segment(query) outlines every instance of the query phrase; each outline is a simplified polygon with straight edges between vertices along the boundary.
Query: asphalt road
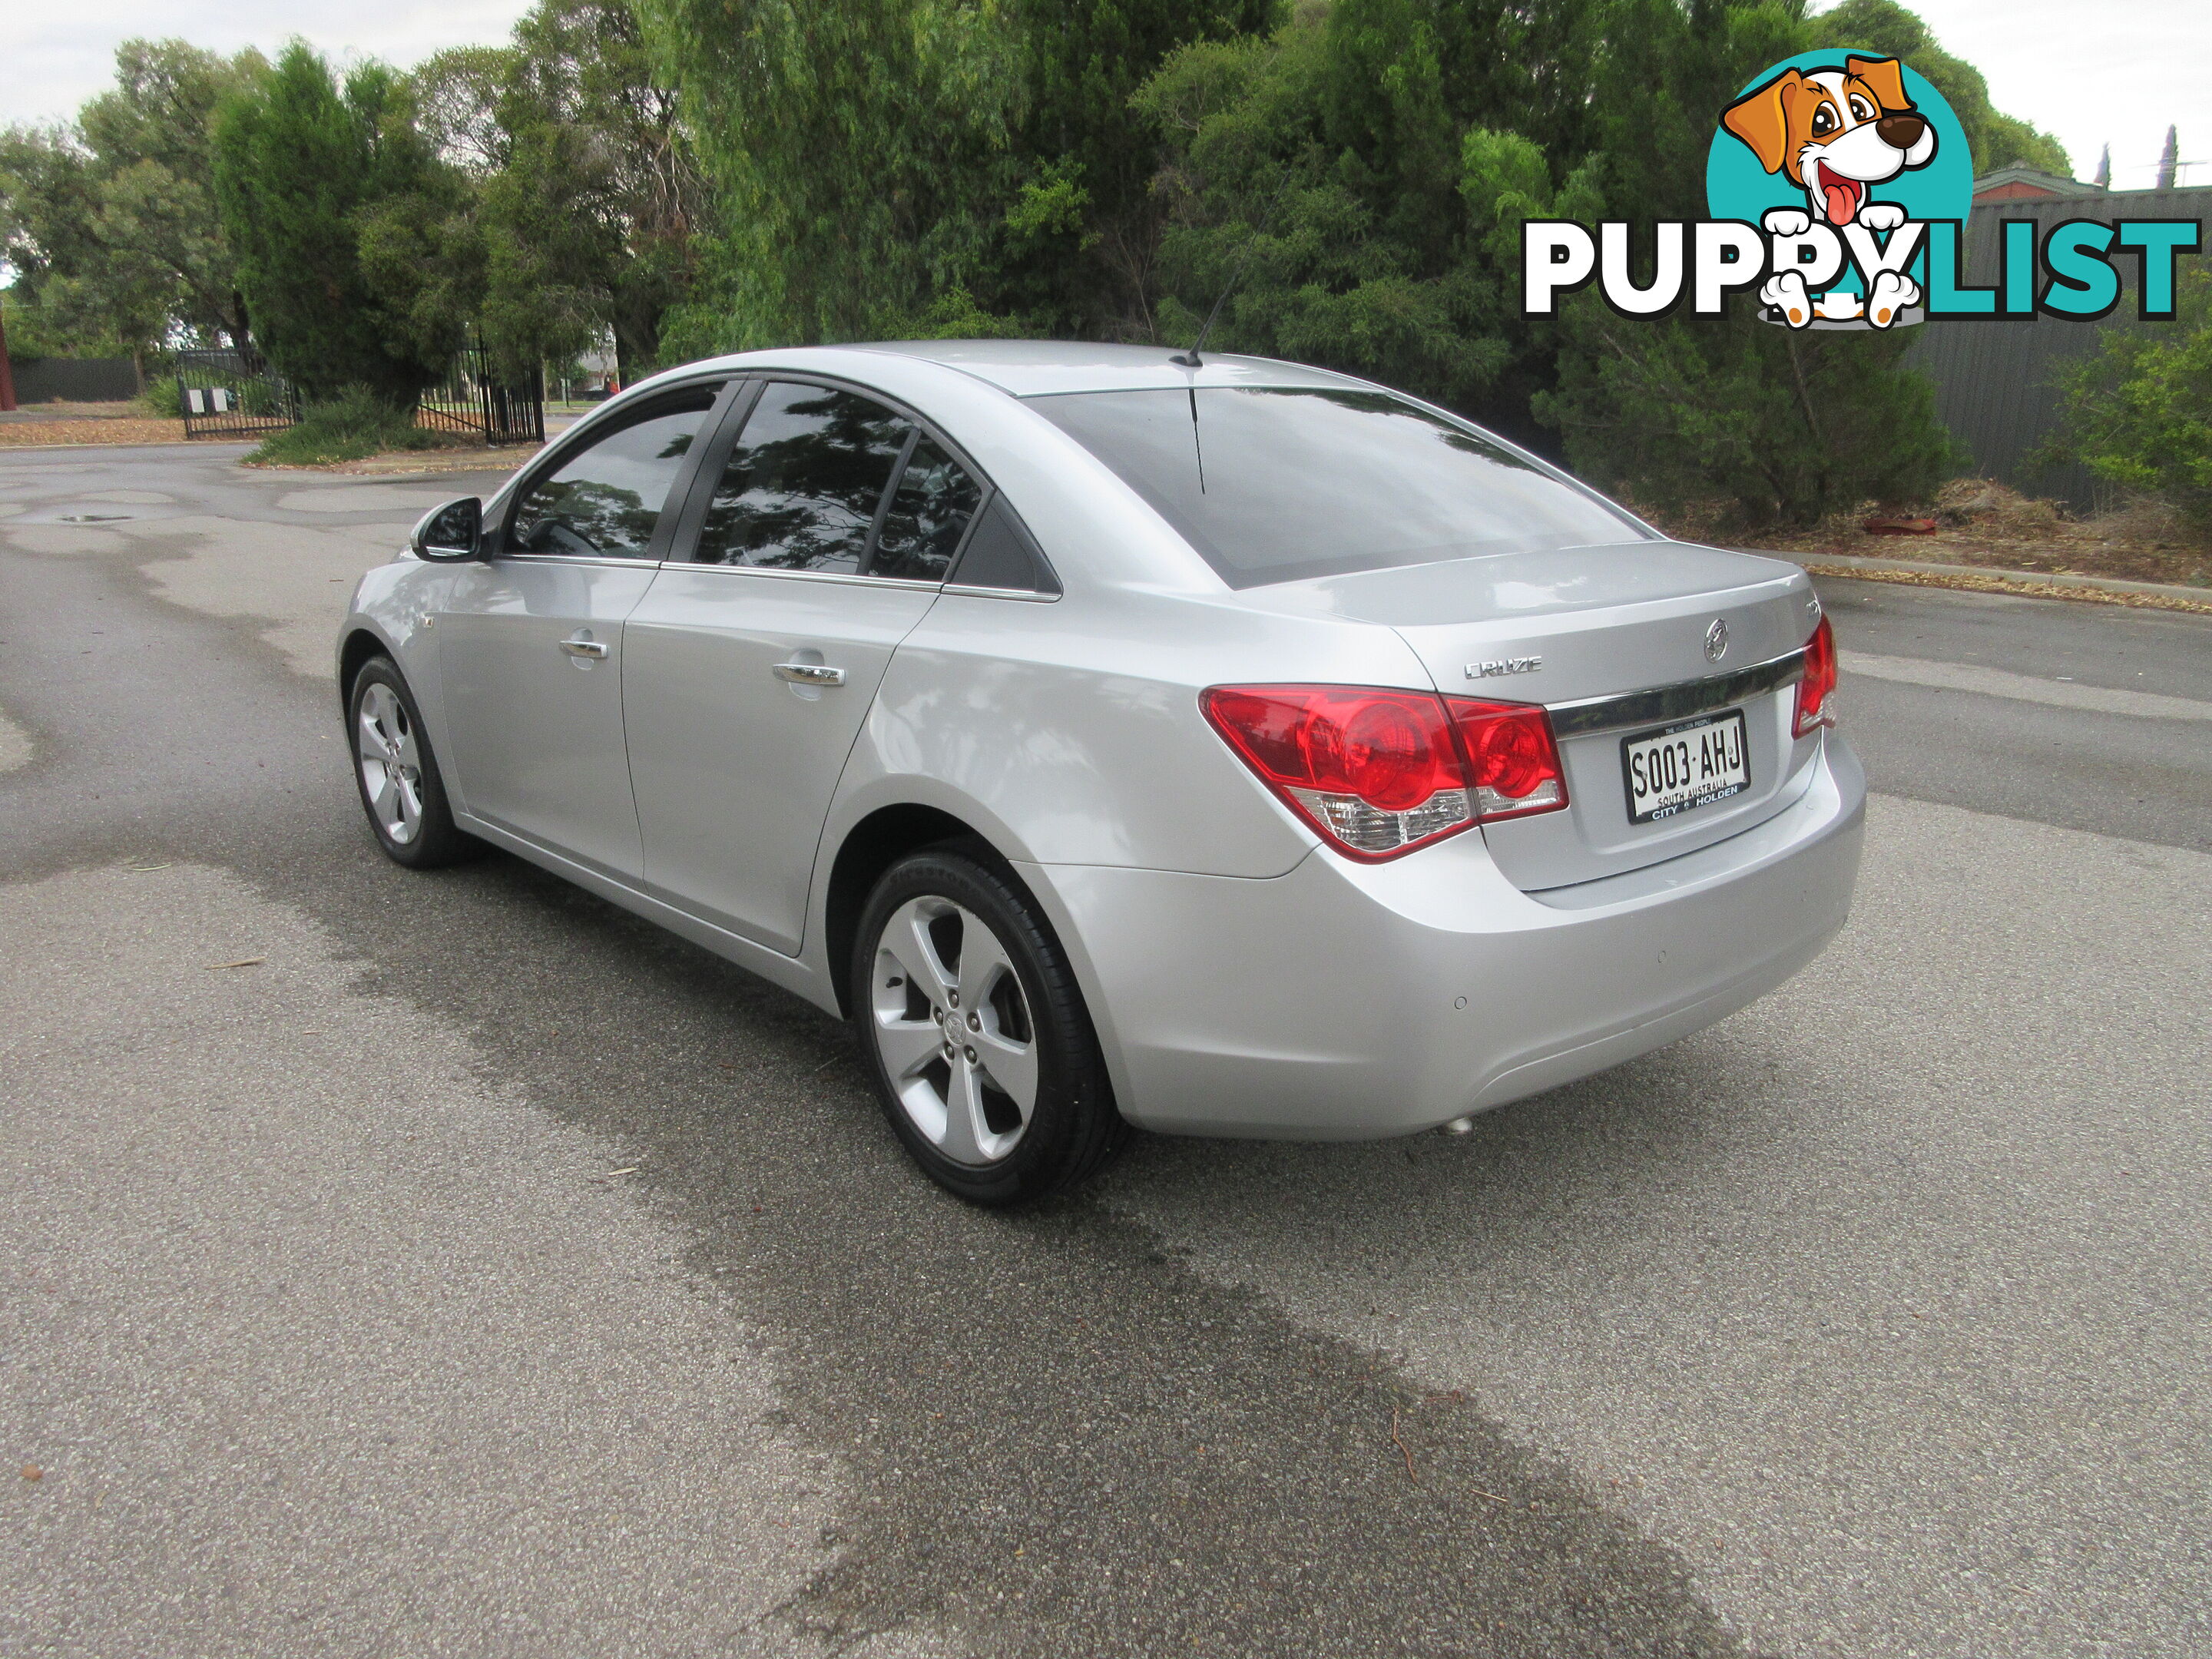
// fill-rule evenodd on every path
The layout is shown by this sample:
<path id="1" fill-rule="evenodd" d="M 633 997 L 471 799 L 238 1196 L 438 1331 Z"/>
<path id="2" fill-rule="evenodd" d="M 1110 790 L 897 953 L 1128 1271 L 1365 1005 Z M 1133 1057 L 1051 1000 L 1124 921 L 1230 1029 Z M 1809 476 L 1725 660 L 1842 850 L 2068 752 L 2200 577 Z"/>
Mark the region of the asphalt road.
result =
<path id="1" fill-rule="evenodd" d="M 1838 582 L 1826 589 L 1846 657 L 1844 718 L 1877 787 L 1862 900 L 1844 938 L 1793 985 L 1711 1030 L 1612 1073 L 1486 1116 L 1470 1136 L 1328 1148 L 1144 1139 L 1089 1193 L 1017 1218 L 969 1212 L 910 1174 L 866 1095 L 840 1029 L 812 1010 L 508 858 L 415 878 L 381 860 L 357 820 L 326 672 L 337 598 L 422 508 L 463 485 L 252 476 L 216 450 L 0 455 L 0 1652 L 1030 1655 L 2197 1655 L 2212 1645 L 2212 1253 L 2203 1001 L 2212 938 L 2212 619 Z"/>

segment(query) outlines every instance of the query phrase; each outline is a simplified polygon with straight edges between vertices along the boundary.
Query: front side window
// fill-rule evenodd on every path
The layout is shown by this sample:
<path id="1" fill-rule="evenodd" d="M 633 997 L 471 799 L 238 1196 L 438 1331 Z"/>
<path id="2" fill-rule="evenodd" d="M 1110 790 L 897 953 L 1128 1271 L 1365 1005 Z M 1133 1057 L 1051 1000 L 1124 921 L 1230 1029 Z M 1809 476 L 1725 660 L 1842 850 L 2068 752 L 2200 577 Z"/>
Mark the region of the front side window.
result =
<path id="1" fill-rule="evenodd" d="M 531 486 L 514 513 L 508 544 L 508 551 L 608 557 L 647 557 L 661 514 L 714 401 L 714 389 L 703 388 L 672 404 L 657 404 L 640 418 L 588 445 Z"/>
<path id="2" fill-rule="evenodd" d="M 729 457 L 706 514 L 696 556 L 699 562 L 854 574 L 861 567 L 884 495 L 913 429 L 911 423 L 879 403 L 849 392 L 785 381 L 765 386 Z"/>
<path id="3" fill-rule="evenodd" d="M 868 574 L 888 577 L 941 582 L 982 495 L 977 483 L 929 436 L 917 437 L 885 514 Z"/>
<path id="4" fill-rule="evenodd" d="M 1346 389 L 1224 387 L 1044 395 L 1027 400 L 1143 495 L 1232 588 L 1472 556 L 1647 539 L 1650 532 L 1601 499 L 1504 447 L 1389 393 Z"/>

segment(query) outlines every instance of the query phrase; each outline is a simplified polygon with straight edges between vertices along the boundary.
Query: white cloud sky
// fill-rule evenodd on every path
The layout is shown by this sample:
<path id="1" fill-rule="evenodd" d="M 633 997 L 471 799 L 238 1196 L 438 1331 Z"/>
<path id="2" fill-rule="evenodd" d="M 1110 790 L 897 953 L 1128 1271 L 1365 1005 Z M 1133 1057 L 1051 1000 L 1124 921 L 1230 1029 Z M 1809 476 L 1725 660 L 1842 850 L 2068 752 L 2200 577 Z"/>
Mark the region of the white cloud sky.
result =
<path id="1" fill-rule="evenodd" d="M 1920 0 L 1917 9 L 1945 47 L 1984 70 L 1998 107 L 2053 132 L 2067 147 L 2081 177 L 2092 173 L 2102 145 L 2112 144 L 2116 186 L 2148 186 L 2169 123 L 2179 125 L 2183 159 L 2198 158 L 2184 181 L 2212 185 L 2212 6 L 2204 0 L 2131 0 L 2130 4 L 2086 4 L 2078 0 Z M 114 46 L 131 36 L 177 36 L 224 52 L 254 44 L 268 52 L 296 33 L 336 58 L 375 56 L 404 66 L 445 46 L 502 40 L 527 0 L 389 0 L 347 4 L 299 0 L 106 0 L 74 6 L 63 0 L 8 0 L 0 19 L 0 122 L 64 118 L 109 80 Z"/>
<path id="2" fill-rule="evenodd" d="M 448 46 L 501 43 L 529 0 L 356 0 L 356 3 L 331 3 L 325 0 L 4 0 L 0 12 L 0 124 L 64 119 L 112 81 L 114 49 L 131 37 L 179 38 L 227 54 L 251 46 L 271 55 L 295 34 L 339 61 L 373 57 L 405 67 Z"/>
<path id="3" fill-rule="evenodd" d="M 2066 146 L 2078 177 L 2092 177 L 2103 145 L 2111 144 L 2115 188 L 2149 187 L 2169 124 L 2179 125 L 2181 158 L 2198 161 L 2182 173 L 2183 183 L 2212 185 L 2212 6 L 2204 0 L 2126 0 L 2126 3 L 2082 3 L 2075 0 L 1903 0 L 1922 16 L 1944 49 L 1975 64 L 1986 76 L 1996 106 L 2051 132 Z"/>

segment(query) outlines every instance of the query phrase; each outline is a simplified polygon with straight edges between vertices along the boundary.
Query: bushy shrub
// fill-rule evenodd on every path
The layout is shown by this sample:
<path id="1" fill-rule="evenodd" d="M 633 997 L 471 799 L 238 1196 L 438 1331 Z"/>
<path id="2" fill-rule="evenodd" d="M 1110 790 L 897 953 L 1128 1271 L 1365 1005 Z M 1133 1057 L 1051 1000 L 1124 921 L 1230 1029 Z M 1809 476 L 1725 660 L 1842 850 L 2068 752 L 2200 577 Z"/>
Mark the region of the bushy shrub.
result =
<path id="1" fill-rule="evenodd" d="M 298 423 L 270 435 L 245 458 L 246 464 L 259 465 L 319 465 L 365 459 L 380 453 L 452 447 L 454 438 L 416 425 L 412 406 L 398 406 L 362 386 L 346 387 L 332 398 L 307 405 Z"/>
<path id="2" fill-rule="evenodd" d="M 2212 272 L 2200 265 L 2180 278 L 2174 321 L 2113 328 L 2097 351 L 2074 368 L 2066 379 L 2063 433 L 2054 450 L 2058 458 L 2078 459 L 2100 477 L 2125 489 L 2159 495 L 2177 508 L 2200 531 L 2212 534 Z"/>
<path id="3" fill-rule="evenodd" d="M 1589 294 L 1568 303 L 1558 390 L 1535 396 L 1538 415 L 1561 431 L 1569 462 L 1592 483 L 1670 509 L 1724 491 L 1747 525 L 1807 525 L 1868 500 L 1899 503 L 1926 500 L 1963 457 L 1936 413 L 1932 383 L 1898 362 L 1913 342 L 1905 332 L 1791 331 L 1741 315 L 1715 322 L 1675 319 L 1656 325 L 1623 321 Z"/>

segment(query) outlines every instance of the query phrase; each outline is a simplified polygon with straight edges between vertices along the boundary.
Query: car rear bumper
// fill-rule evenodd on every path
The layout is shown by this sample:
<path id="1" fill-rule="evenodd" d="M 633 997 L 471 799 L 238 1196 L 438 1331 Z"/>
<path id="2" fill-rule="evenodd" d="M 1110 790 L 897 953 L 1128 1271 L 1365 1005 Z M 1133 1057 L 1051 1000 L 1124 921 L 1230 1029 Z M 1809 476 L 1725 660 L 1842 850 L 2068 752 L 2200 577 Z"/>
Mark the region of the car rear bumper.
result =
<path id="1" fill-rule="evenodd" d="M 1358 866 L 1318 849 L 1282 878 L 1242 879 L 1088 866 L 1023 866 L 1078 960 L 1126 1117 L 1167 1133 L 1312 1139 L 1376 1138 L 1419 1131 L 1586 1076 L 1699 1030 L 1778 986 L 1814 957 L 1846 921 L 1861 850 L 1865 783 L 1855 756 L 1831 733 L 1787 808 L 1729 840 L 1643 870 L 1541 894 L 1523 893 L 1503 878 L 1478 834 L 1465 835 L 1398 862 Z"/>

